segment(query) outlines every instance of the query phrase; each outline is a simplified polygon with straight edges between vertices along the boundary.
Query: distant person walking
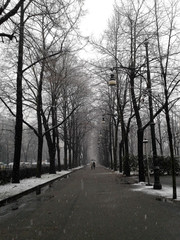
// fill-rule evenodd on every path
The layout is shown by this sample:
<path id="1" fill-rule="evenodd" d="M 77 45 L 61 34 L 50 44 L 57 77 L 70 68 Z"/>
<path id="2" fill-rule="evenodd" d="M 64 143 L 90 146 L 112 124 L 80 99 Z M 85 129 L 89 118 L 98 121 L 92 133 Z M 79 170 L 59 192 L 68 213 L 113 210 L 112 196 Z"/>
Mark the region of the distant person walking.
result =
<path id="1" fill-rule="evenodd" d="M 94 169 L 95 169 L 95 161 L 92 160 L 91 163 L 91 170 Z"/>
<path id="2" fill-rule="evenodd" d="M 93 168 L 93 161 L 91 159 L 90 167 L 91 165 L 91 171 Z"/>

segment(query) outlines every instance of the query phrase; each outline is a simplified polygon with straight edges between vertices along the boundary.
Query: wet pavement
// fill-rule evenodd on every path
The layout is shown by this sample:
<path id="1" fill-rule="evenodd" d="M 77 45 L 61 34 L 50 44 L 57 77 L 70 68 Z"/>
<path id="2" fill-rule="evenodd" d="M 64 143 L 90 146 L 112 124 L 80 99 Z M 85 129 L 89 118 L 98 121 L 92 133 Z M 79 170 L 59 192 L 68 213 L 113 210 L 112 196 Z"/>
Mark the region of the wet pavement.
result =
<path id="1" fill-rule="evenodd" d="M 40 196 L 33 193 L 23 197 L 16 202 L 0 208 L 0 240 L 41 240 L 103 240 L 157 240 L 161 239 L 166 240 L 180 240 L 180 204 L 158 201 L 153 196 L 131 190 L 134 186 L 130 184 L 126 184 L 122 179 L 114 173 L 102 167 L 98 167 L 94 170 L 90 170 L 89 166 L 73 173 L 67 178 L 55 182 L 49 187 L 44 188 Z"/>

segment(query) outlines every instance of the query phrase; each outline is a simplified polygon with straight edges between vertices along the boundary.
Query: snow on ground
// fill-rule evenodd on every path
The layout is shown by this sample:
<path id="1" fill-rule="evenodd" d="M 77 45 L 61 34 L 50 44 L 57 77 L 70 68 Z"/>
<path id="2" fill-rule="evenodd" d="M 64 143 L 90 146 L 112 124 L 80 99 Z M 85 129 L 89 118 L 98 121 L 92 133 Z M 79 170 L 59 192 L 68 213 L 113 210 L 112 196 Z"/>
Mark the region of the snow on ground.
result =
<path id="1" fill-rule="evenodd" d="M 147 186 L 147 182 L 142 182 L 136 183 L 134 182 L 138 182 L 138 178 L 135 176 L 137 176 L 137 172 L 131 172 L 131 177 L 127 178 L 125 176 L 125 182 L 131 184 L 132 187 L 133 185 L 133 188 L 131 188 L 132 191 L 143 192 L 146 194 L 153 195 L 158 199 L 172 200 L 173 196 L 173 189 L 171 185 L 164 184 L 162 185 L 162 189 L 160 190 L 153 189 L 153 185 L 151 186 Z M 177 198 L 178 199 L 174 200 L 180 202 L 180 187 L 176 187 L 177 194 Z M 118 176 L 123 177 L 123 174 L 117 171 L 115 172 Z"/>
<path id="2" fill-rule="evenodd" d="M 18 194 L 27 190 L 35 187 L 39 185 L 43 184 L 52 180 L 58 179 L 58 178 L 74 171 L 75 170 L 82 168 L 83 167 L 77 167 L 79 168 L 75 168 L 72 170 L 57 172 L 55 173 L 57 174 L 44 174 L 39 178 L 34 177 L 26 179 L 21 180 L 19 184 L 11 183 L 6 184 L 4 185 L 0 185 L 0 201 L 1 201 L 8 198 Z"/>
<path id="3" fill-rule="evenodd" d="M 17 184 L 9 183 L 4 185 L 0 185 L 0 201 L 3 200 L 32 188 L 50 181 L 53 180 L 57 179 L 62 176 L 62 177 L 74 171 L 75 170 L 82 168 L 83 167 L 79 167 L 71 170 L 66 171 L 56 172 L 56 174 L 43 174 L 40 179 L 35 177 L 21 180 L 19 184 Z M 163 185 L 163 186 L 161 190 L 155 190 L 154 191 L 153 186 L 147 186 L 145 182 L 142 182 L 138 183 L 132 184 L 133 188 L 130 189 L 133 191 L 140 191 L 145 193 L 148 194 L 156 196 L 157 198 L 161 198 L 172 199 L 173 192 L 172 187 L 172 186 L 167 185 Z M 180 187 L 177 187 L 177 201 L 180 201 Z"/>
<path id="4" fill-rule="evenodd" d="M 158 198 L 172 199 L 173 194 L 173 190 L 172 186 L 168 185 L 163 185 L 161 190 L 159 190 L 153 189 L 153 186 L 147 186 L 146 183 L 142 182 L 138 183 L 133 184 L 133 186 L 132 190 L 135 191 L 140 191 L 145 193 L 148 194 L 156 196 Z M 180 187 L 177 187 L 177 201 L 180 201 Z M 179 192 L 179 196 L 178 194 Z"/>

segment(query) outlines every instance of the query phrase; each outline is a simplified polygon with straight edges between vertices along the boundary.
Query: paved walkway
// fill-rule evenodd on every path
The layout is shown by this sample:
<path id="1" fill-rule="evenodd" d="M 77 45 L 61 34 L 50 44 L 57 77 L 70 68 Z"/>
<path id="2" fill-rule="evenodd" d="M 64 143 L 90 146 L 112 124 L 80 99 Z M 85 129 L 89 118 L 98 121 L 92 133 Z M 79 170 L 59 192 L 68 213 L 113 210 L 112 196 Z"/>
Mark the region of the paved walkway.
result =
<path id="1" fill-rule="evenodd" d="M 90 167 L 85 168 L 73 173 L 67 178 L 54 183 L 49 189 L 48 187 L 38 196 L 32 193 L 18 200 L 16 204 L 6 206 L 1 209 L 0 226 L 0 239 L 3 240 L 67 240 L 162 240 L 180 240 L 180 205 L 172 203 L 157 201 L 153 196 L 147 195 L 141 192 L 132 191 L 133 186 L 129 184 L 124 184 L 118 176 L 109 170 L 107 170 L 102 167 L 98 167 L 94 170 L 90 170 Z"/>

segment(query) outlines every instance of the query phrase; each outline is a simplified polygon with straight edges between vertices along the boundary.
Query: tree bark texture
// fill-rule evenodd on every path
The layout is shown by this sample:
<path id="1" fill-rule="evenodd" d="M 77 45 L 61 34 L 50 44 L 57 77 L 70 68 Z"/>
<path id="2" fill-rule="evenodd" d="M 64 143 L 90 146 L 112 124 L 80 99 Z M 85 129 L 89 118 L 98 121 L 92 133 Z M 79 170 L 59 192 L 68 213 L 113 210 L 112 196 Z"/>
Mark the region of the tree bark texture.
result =
<path id="1" fill-rule="evenodd" d="M 19 183 L 20 177 L 20 166 L 21 150 L 22 140 L 23 122 L 22 103 L 22 82 L 23 72 L 22 74 L 23 66 L 23 55 L 24 35 L 24 6 L 23 1 L 21 5 L 20 20 L 20 25 L 19 42 L 18 59 L 17 78 L 17 88 L 16 111 L 16 115 L 15 134 L 15 141 L 14 160 L 12 178 L 12 182 L 15 183 Z"/>

